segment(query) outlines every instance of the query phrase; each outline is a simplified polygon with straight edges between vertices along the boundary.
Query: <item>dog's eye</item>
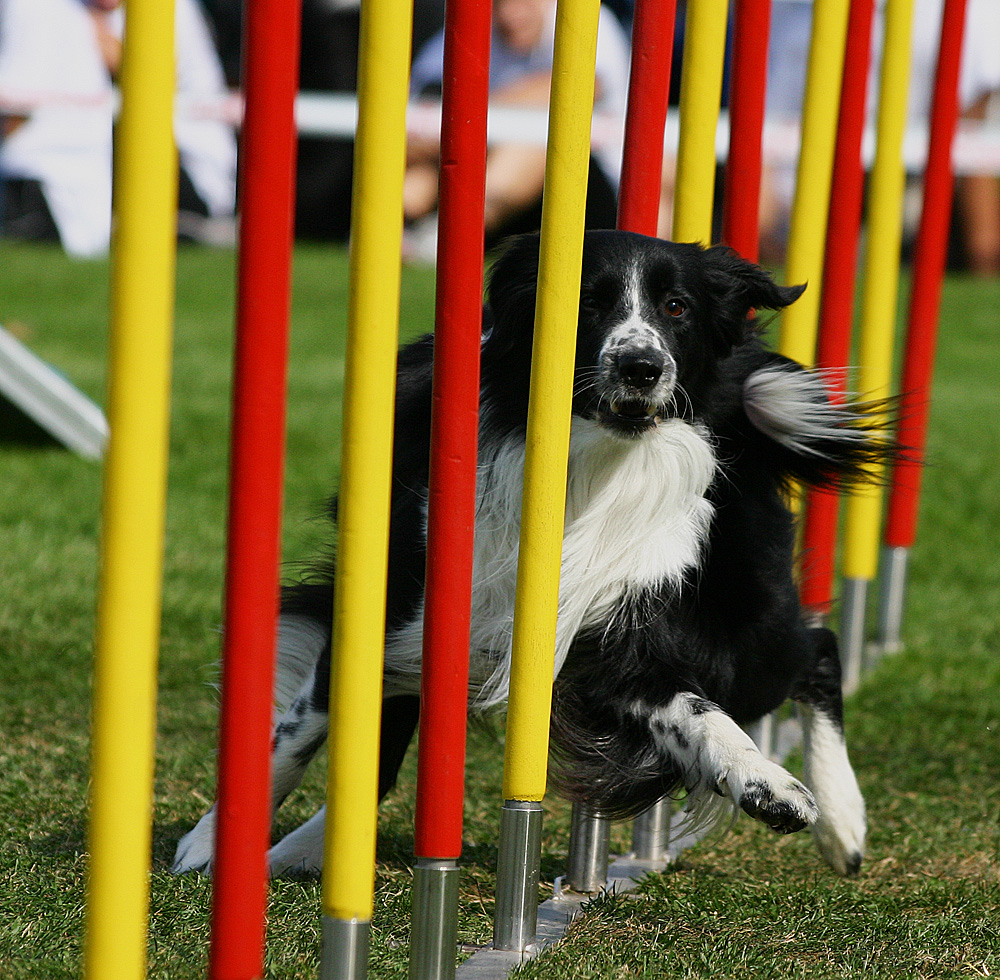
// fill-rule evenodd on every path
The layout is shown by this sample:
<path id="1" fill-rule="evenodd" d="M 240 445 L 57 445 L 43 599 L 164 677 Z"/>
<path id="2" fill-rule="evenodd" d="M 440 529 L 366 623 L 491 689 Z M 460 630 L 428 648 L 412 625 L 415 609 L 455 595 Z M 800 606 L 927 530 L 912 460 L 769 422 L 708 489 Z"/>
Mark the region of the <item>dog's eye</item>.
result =
<path id="1" fill-rule="evenodd" d="M 687 309 L 686 305 L 683 301 L 676 299 L 668 299 L 665 304 L 665 310 L 670 317 L 677 317 L 683 314 Z"/>

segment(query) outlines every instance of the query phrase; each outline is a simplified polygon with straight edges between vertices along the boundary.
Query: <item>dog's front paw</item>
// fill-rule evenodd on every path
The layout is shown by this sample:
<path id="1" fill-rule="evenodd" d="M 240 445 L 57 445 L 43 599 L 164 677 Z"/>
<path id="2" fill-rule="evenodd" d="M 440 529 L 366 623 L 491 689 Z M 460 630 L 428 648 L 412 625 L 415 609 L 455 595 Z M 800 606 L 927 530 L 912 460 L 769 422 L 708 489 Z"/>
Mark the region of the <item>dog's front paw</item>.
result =
<path id="1" fill-rule="evenodd" d="M 730 771 L 722 781 L 725 790 L 748 815 L 762 822 L 778 833 L 785 834 L 797 832 L 816 822 L 819 816 L 819 810 L 815 800 L 808 789 L 781 767 L 762 759 L 752 770 L 741 772 Z"/>
<path id="2" fill-rule="evenodd" d="M 216 813 L 214 805 L 201 819 L 195 827 L 179 841 L 171 868 L 172 873 L 181 874 L 195 871 L 210 874 L 214 855 L 214 846 L 216 822 Z"/>
<path id="3" fill-rule="evenodd" d="M 287 874 L 317 876 L 322 872 L 324 849 L 325 807 L 304 824 L 286 836 L 271 848 L 268 855 L 268 865 L 271 878 Z"/>
<path id="4" fill-rule="evenodd" d="M 820 816 L 812 828 L 813 837 L 824 860 L 838 873 L 845 876 L 853 876 L 859 872 L 864 858 L 867 826 L 865 803 L 852 773 L 851 781 L 843 780 L 837 793 L 817 792 L 820 808 Z"/>

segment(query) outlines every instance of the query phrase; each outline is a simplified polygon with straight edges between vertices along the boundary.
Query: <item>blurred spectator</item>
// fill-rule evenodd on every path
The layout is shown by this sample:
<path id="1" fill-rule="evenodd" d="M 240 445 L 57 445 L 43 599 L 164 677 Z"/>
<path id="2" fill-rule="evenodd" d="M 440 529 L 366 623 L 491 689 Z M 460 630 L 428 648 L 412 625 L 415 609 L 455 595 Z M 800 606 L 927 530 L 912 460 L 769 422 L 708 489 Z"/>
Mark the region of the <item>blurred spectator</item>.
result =
<path id="1" fill-rule="evenodd" d="M 317 240 L 346 241 L 349 235 L 354 143 L 353 139 L 301 135 L 298 140 L 295 226 L 296 237 Z M 360 12 L 358 0 L 303 0 L 300 70 L 300 89 L 304 92 L 330 92 L 353 93 L 357 88 L 358 41 Z"/>
<path id="2" fill-rule="evenodd" d="M 112 171 L 112 80 L 120 66 L 123 12 L 117 0 L 0 0 L 0 97 L 12 103 L 4 118 L 5 141 L 0 149 L 0 168 L 6 189 L 2 233 L 12 237 L 60 240 L 69 254 L 89 257 L 106 253 L 110 239 Z M 181 113 L 174 125 L 180 153 L 180 231 L 187 237 L 214 242 L 233 240 L 236 150 L 234 133 L 225 123 Z M 213 99 L 226 93 L 223 78 L 207 26 L 196 0 L 176 0 L 177 89 L 182 98 Z"/>
<path id="3" fill-rule="evenodd" d="M 351 137 L 310 136 L 300 136 L 298 143 L 295 229 L 298 237 L 308 239 L 346 241 L 349 235 L 354 143 Z M 358 42 L 360 15 L 360 0 L 303 0 L 300 70 L 300 89 L 304 92 L 355 93 L 357 88 Z M 414 0 L 412 44 L 415 51 L 442 27 L 444 14 L 444 0 Z M 212 7 L 239 6 L 240 0 L 211 0 Z"/>
<path id="4" fill-rule="evenodd" d="M 179 155 L 179 232 L 182 237 L 208 244 L 231 244 L 235 236 L 235 222 L 237 150 L 235 134 L 230 126 L 208 114 L 186 111 L 200 103 L 208 105 L 227 96 L 225 78 L 206 19 L 197 0 L 176 0 L 176 88 L 181 110 L 175 117 L 175 134 Z"/>
<path id="5" fill-rule="evenodd" d="M 548 104 L 552 67 L 555 15 L 555 0 L 494 0 L 490 79 L 491 102 L 541 108 Z M 487 157 L 485 222 L 488 243 L 510 233 L 538 228 L 545 161 L 544 146 L 503 142 L 490 144 Z M 436 140 L 410 138 L 404 194 L 404 215 L 408 225 L 404 237 L 404 255 L 414 260 L 433 261 L 436 253 L 436 212 L 439 145 Z M 628 84 L 629 44 L 618 19 L 603 6 L 600 11 L 595 78 L 595 110 L 623 119 Z M 587 227 L 613 227 L 615 219 L 615 198 L 620 172 L 620 147 L 609 146 L 594 150 L 591 161 L 587 208 Z M 443 72 L 444 36 L 439 32 L 422 48 L 414 62 L 411 78 L 411 95 L 440 94 Z"/>
<path id="6" fill-rule="evenodd" d="M 100 255 L 107 251 L 110 233 L 112 144 L 111 69 L 117 67 L 115 45 L 109 49 L 105 10 L 84 5 L 80 0 L 0 0 L 0 90 L 3 142 L 0 146 L 0 176 L 3 186 L 2 234 L 30 240 L 60 240 L 68 253 L 81 257 Z M 99 42 L 98 31 L 104 35 L 104 46 Z"/>
<path id="7" fill-rule="evenodd" d="M 957 234 L 953 235 L 952 260 L 978 275 L 1000 275 L 1000 173 L 964 174 L 956 179 L 955 196 Z M 962 119 L 984 121 L 990 102 L 1000 96 L 1000 2 L 996 0 L 968 0 L 963 51 L 959 84 L 959 96 Z M 940 35 L 943 0 L 915 0 L 913 49 L 914 67 L 911 76 L 909 111 L 911 121 L 929 119 Z"/>
<path id="8" fill-rule="evenodd" d="M 797 118 L 801 110 L 805 83 L 812 14 L 812 0 L 773 0 L 768 71 L 768 113 L 773 117 Z M 959 93 L 962 116 L 966 119 L 983 118 L 989 98 L 1000 91 L 1000 2 L 996 0 L 968 0 Z M 956 206 L 961 244 L 966 266 L 980 273 L 1000 273 L 1000 176 L 994 173 L 959 178 L 956 187 Z M 927 123 L 930 114 L 944 0 L 915 0 L 908 115 L 910 124 Z M 779 260 L 783 247 L 794 189 L 794 171 L 790 168 L 770 168 L 762 193 L 761 222 L 761 249 L 767 259 Z M 884 0 L 879 0 L 873 34 L 873 55 L 869 83 L 869 114 L 872 119 L 877 105 Z"/>

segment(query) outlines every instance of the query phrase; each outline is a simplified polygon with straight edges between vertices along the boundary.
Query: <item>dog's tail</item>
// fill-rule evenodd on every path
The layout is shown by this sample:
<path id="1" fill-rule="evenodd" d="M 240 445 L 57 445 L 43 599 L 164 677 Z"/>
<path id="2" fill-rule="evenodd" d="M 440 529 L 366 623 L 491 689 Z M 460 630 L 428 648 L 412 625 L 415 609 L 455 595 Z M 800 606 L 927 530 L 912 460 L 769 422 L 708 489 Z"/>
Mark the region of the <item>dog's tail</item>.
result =
<path id="1" fill-rule="evenodd" d="M 777 358 L 750 374 L 743 383 L 743 405 L 747 417 L 755 429 L 766 438 L 778 469 L 797 481 L 820 487 L 850 487 L 881 480 L 882 468 L 900 458 L 900 450 L 889 434 L 895 415 L 893 401 L 858 401 L 834 402 L 821 375 L 785 358 Z"/>

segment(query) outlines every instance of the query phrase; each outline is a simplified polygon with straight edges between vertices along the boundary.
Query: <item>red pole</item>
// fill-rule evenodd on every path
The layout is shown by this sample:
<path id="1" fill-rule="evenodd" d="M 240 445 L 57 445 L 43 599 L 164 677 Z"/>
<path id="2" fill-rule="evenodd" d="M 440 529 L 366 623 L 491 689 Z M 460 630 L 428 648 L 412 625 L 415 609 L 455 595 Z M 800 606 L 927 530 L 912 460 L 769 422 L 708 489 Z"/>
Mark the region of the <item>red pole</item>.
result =
<path id="1" fill-rule="evenodd" d="M 764 125 L 767 59 L 771 0 L 737 0 L 735 8 L 735 23 L 729 107 L 730 127 L 729 155 L 725 173 L 725 189 L 723 213 L 723 241 L 749 260 L 756 261 L 759 253 L 759 205 L 762 165 L 762 134 Z"/>
<path id="2" fill-rule="evenodd" d="M 415 849 L 418 858 L 457 859 L 461 852 L 475 496 L 478 447 L 479 360 L 481 338 L 487 106 L 489 90 L 490 0 L 449 0 L 446 11 L 440 182 L 439 233 L 428 532 Z"/>
<path id="3" fill-rule="evenodd" d="M 874 0 L 852 0 L 850 8 L 826 244 L 817 351 L 817 367 L 826 373 L 832 397 L 842 400 L 846 397 L 846 375 L 849 358 L 863 201 L 864 172 L 862 152 L 874 6 Z M 828 615 L 832 602 L 839 496 L 833 492 L 812 491 L 808 494 L 802 541 L 801 596 L 804 607 L 817 615 Z"/>
<path id="4" fill-rule="evenodd" d="M 625 129 L 623 164 L 617 216 L 619 228 L 652 236 L 656 236 L 662 177 L 663 141 L 669 96 L 676 0 L 637 0 L 634 14 L 629 92 Z"/>
<path id="5" fill-rule="evenodd" d="M 910 548 L 915 540 L 923 458 L 925 450 L 935 346 L 946 257 L 953 188 L 952 144 L 959 113 L 958 84 L 965 20 L 966 0 L 945 0 L 933 103 L 927 164 L 924 179 L 924 197 L 913 268 L 913 281 L 901 389 L 900 421 L 897 432 L 898 442 L 908 450 L 905 458 L 896 464 L 887 517 L 886 542 L 887 547 Z"/>
<path id="6" fill-rule="evenodd" d="M 293 108 L 297 85 L 300 19 L 298 5 L 280 0 L 247 0 L 246 9 L 244 84 L 246 103 L 240 158 L 241 220 L 239 246 L 232 449 L 217 820 L 210 969 L 211 980 L 248 980 L 262 976 L 267 873 L 266 860 L 270 829 L 270 741 L 276 632 L 285 423 L 289 287 L 296 136 Z"/>

